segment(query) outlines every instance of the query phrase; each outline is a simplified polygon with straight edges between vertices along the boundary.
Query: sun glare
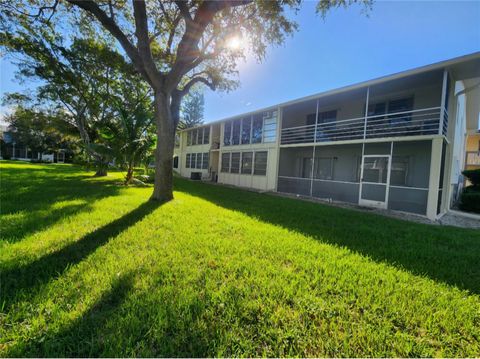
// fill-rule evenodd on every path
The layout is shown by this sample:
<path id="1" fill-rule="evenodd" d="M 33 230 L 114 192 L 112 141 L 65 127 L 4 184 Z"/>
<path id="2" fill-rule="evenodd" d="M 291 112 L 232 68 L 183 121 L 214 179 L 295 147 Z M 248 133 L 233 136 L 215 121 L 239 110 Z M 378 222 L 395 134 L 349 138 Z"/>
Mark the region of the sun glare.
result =
<path id="1" fill-rule="evenodd" d="M 227 47 L 233 50 L 237 50 L 243 47 L 242 39 L 241 38 L 237 36 L 233 36 L 227 40 Z"/>

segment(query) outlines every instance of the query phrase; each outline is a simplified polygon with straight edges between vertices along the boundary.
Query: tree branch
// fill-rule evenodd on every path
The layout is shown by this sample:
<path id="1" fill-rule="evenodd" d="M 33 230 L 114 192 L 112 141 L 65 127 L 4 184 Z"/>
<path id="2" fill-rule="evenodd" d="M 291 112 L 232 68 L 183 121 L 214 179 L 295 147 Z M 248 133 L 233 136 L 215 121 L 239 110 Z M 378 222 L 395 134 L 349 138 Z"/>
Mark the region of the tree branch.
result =
<path id="1" fill-rule="evenodd" d="M 135 67 L 142 75 L 149 84 L 153 86 L 158 85 L 155 80 L 150 77 L 143 65 L 143 62 L 137 48 L 133 45 L 122 31 L 115 21 L 111 18 L 99 7 L 95 1 L 91 0 L 65 0 L 68 2 L 84 10 L 95 17 L 119 42 L 133 63 Z"/>

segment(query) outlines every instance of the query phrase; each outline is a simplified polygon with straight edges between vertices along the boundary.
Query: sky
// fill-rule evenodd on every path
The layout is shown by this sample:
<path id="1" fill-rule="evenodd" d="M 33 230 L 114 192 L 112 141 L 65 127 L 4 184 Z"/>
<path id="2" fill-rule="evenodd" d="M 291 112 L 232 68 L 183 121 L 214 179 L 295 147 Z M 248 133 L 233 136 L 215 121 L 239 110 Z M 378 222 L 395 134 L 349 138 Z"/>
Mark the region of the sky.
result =
<path id="1" fill-rule="evenodd" d="M 478 51 L 480 51 L 480 0 L 472 1 L 376 1 L 367 17 L 358 5 L 344 9 L 338 9 L 329 13 L 325 20 L 315 13 L 316 2 L 306 1 L 295 18 L 299 25 L 299 30 L 280 47 L 270 47 L 263 62 L 259 63 L 250 55 L 245 62 L 239 62 L 239 72 L 240 88 L 228 93 L 205 91 L 205 122 L 213 121 L 327 90 L 359 82 Z M 7 59 L 0 59 L 0 97 L 6 92 L 19 91 L 34 86 L 34 83 L 20 84 L 14 77 L 15 67 Z M 3 107 L 0 111 L 0 118 L 10 109 Z"/>

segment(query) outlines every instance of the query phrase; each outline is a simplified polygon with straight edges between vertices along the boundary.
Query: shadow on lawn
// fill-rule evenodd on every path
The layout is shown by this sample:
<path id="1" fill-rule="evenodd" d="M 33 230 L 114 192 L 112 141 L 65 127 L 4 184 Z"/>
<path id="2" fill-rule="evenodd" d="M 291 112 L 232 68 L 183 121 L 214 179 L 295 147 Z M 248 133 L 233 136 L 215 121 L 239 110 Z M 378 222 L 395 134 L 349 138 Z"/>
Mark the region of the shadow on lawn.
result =
<path id="1" fill-rule="evenodd" d="M 242 212 L 251 217 L 309 236 L 326 243 L 345 247 L 380 262 L 384 262 L 409 271 L 416 275 L 424 275 L 436 280 L 476 293 L 480 293 L 480 231 L 476 230 L 412 223 L 369 213 L 363 213 L 331 206 L 245 191 L 223 187 L 191 182 L 181 179 L 176 179 L 176 190 L 203 198 L 222 207 Z"/>
<path id="2" fill-rule="evenodd" d="M 101 355 L 101 346 L 103 339 L 101 332 L 108 320 L 118 312 L 121 306 L 126 300 L 128 296 L 132 291 L 133 283 L 133 273 L 128 273 L 117 278 L 110 289 L 102 294 L 101 298 L 88 310 L 84 314 L 65 329 L 57 333 L 46 333 L 41 340 L 30 341 L 13 347 L 5 354 L 9 357 L 47 357 L 51 356 L 62 357 L 89 357 Z"/>
<path id="3" fill-rule="evenodd" d="M 87 180 L 92 178 L 92 174 L 78 174 L 79 167 L 47 165 L 38 165 L 38 168 L 33 168 L 31 164 L 28 168 L 2 168 L 0 196 L 1 202 L 0 215 L 13 215 L 12 219 L 3 217 L 0 226 L 2 239 L 11 243 L 19 241 L 28 235 L 47 228 L 66 216 L 70 216 L 83 210 L 87 210 L 93 202 L 105 197 L 112 196 L 119 192 L 119 187 L 113 185 L 113 180 L 104 180 L 100 182 Z M 65 202 L 62 206 L 54 207 L 60 202 Z"/>
<path id="4" fill-rule="evenodd" d="M 6 310 L 17 301 L 19 295 L 30 297 L 34 295 L 37 289 L 53 278 L 58 277 L 70 266 L 76 264 L 107 242 L 138 222 L 161 205 L 159 202 L 148 201 L 116 220 L 88 234 L 76 241 L 68 245 L 53 253 L 45 255 L 30 263 L 19 267 L 9 268 L 1 272 L 0 304 L 4 304 Z"/>

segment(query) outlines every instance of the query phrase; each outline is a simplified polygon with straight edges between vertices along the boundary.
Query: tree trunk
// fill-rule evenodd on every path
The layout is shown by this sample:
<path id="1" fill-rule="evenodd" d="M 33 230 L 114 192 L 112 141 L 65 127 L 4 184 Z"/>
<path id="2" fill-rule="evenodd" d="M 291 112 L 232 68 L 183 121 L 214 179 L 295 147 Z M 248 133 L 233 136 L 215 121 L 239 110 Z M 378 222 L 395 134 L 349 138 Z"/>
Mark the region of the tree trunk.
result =
<path id="1" fill-rule="evenodd" d="M 127 172 L 125 180 L 125 185 L 131 184 L 130 183 L 133 177 L 133 164 L 129 162 Z"/>
<path id="2" fill-rule="evenodd" d="M 156 90 L 154 94 L 155 114 L 157 136 L 157 141 L 155 153 L 155 167 L 154 190 L 151 199 L 162 202 L 166 202 L 173 199 L 173 174 L 172 170 L 173 164 L 174 138 L 174 132 L 175 130 L 170 109 L 170 95 Z"/>
<path id="3" fill-rule="evenodd" d="M 102 177 L 107 176 L 107 169 L 102 167 L 103 168 L 98 168 L 94 176 L 95 177 Z"/>

